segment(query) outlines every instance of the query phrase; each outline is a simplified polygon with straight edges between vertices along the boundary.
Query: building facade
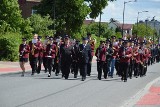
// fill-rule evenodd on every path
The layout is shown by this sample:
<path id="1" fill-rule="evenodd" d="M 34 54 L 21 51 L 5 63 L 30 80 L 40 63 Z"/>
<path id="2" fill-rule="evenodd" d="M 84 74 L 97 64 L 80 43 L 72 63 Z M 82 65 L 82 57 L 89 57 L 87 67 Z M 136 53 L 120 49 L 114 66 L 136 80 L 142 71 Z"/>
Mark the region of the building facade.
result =
<path id="1" fill-rule="evenodd" d="M 28 18 L 29 17 L 37 11 L 33 9 L 33 7 L 40 4 L 41 0 L 18 0 L 19 5 L 22 12 L 23 13 L 21 13 L 23 18 Z"/>

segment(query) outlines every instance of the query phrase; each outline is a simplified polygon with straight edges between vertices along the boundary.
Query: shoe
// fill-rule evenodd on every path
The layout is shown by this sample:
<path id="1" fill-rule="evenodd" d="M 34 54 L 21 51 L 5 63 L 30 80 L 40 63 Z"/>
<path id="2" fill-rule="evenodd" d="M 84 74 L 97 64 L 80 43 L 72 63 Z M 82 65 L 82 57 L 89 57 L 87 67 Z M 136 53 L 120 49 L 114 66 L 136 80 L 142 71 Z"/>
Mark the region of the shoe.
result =
<path id="1" fill-rule="evenodd" d="M 58 76 L 60 74 L 57 73 L 54 75 Z"/>
<path id="2" fill-rule="evenodd" d="M 90 76 L 90 74 L 87 74 L 87 76 Z"/>
<path id="3" fill-rule="evenodd" d="M 21 77 L 24 77 L 24 74 L 22 74 Z"/>
<path id="4" fill-rule="evenodd" d="M 82 77 L 82 81 L 85 81 L 86 77 Z"/>
<path id="5" fill-rule="evenodd" d="M 127 82 L 127 80 L 124 80 L 124 82 Z"/>
<path id="6" fill-rule="evenodd" d="M 30 74 L 33 76 L 34 74 L 35 73 Z"/>
<path id="7" fill-rule="evenodd" d="M 48 74 L 48 77 L 52 76 L 50 75 L 52 74 Z"/>
<path id="8" fill-rule="evenodd" d="M 74 75 L 74 78 L 77 78 L 77 75 Z"/>

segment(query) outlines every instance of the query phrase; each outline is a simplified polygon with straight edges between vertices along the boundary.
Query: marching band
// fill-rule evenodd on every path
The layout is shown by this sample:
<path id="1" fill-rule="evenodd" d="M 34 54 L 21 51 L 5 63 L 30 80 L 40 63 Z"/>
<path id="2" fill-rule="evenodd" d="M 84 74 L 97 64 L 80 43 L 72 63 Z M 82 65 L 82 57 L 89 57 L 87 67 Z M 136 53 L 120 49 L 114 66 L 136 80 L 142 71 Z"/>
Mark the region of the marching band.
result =
<path id="1" fill-rule="evenodd" d="M 48 77 L 51 77 L 51 72 L 55 70 L 55 75 L 58 76 L 61 70 L 62 78 L 68 79 L 71 71 L 74 75 L 74 78 L 77 78 L 79 70 L 82 77 L 82 81 L 86 80 L 86 76 L 90 76 L 91 74 L 92 59 L 93 59 L 96 41 L 91 38 L 91 34 L 88 33 L 87 36 L 82 38 L 82 42 L 80 45 L 80 41 L 76 40 L 71 42 L 69 37 L 67 34 L 64 38 L 56 37 L 52 37 L 46 36 L 44 42 L 41 41 L 41 36 L 35 34 L 32 40 L 27 45 L 26 38 L 22 38 L 22 43 L 19 47 L 19 58 L 20 66 L 22 70 L 22 76 L 24 76 L 25 70 L 25 64 L 29 58 L 30 65 L 32 69 L 32 76 L 36 73 L 40 74 L 42 62 L 46 73 L 48 72 Z M 107 39 L 106 41 L 100 41 L 100 45 L 98 47 L 95 52 L 95 56 L 97 57 L 97 69 L 98 75 L 97 77 L 100 81 L 102 77 L 102 70 L 104 74 L 104 79 L 107 79 L 109 77 L 113 78 L 114 74 L 114 68 L 116 71 L 116 75 L 120 77 L 122 81 L 127 82 L 128 78 L 132 79 L 133 75 L 136 78 L 146 76 L 148 66 L 152 65 L 152 64 L 160 62 L 160 46 L 156 44 L 150 44 L 146 39 L 140 40 L 136 38 L 124 39 L 120 38 L 116 39 L 116 37 L 112 35 L 111 39 Z"/>

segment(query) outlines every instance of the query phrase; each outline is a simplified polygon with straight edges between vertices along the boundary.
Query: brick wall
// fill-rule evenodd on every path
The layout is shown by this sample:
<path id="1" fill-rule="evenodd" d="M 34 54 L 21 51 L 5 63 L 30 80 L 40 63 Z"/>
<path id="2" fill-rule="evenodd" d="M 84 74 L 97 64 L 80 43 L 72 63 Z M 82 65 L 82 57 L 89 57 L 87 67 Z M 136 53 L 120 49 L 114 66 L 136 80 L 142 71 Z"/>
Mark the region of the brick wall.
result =
<path id="1" fill-rule="evenodd" d="M 40 4 L 40 2 L 36 2 L 23 0 L 19 0 L 20 9 L 22 10 L 22 16 L 23 18 L 27 18 L 31 16 L 32 12 L 32 8 L 35 6 Z"/>

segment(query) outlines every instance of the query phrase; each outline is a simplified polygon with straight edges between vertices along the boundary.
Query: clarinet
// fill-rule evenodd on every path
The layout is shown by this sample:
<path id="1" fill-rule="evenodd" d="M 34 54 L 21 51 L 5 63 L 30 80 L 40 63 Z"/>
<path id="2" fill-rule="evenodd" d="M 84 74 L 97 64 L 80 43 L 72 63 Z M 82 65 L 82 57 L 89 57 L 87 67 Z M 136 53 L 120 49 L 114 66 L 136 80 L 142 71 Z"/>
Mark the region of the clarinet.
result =
<path id="1" fill-rule="evenodd" d="M 51 57 L 52 49 L 52 45 L 50 43 L 50 48 L 48 57 Z"/>
<path id="2" fill-rule="evenodd" d="M 98 48 L 97 60 L 99 63 L 100 59 L 100 51 L 101 47 Z"/>
<path id="3" fill-rule="evenodd" d="M 23 50 L 21 51 L 19 56 L 22 57 L 23 57 L 24 52 L 26 47 L 26 44 L 23 44 Z"/>

